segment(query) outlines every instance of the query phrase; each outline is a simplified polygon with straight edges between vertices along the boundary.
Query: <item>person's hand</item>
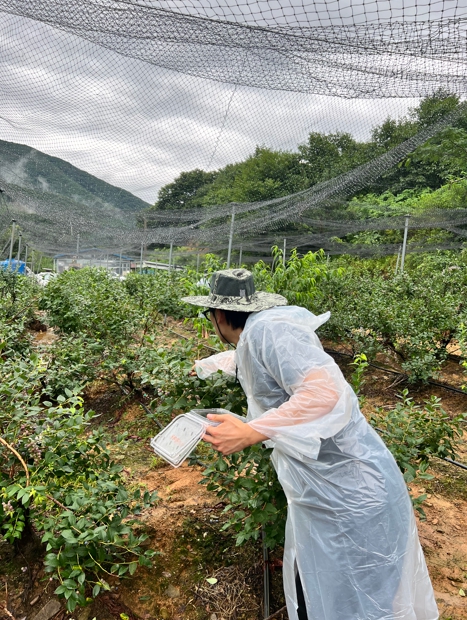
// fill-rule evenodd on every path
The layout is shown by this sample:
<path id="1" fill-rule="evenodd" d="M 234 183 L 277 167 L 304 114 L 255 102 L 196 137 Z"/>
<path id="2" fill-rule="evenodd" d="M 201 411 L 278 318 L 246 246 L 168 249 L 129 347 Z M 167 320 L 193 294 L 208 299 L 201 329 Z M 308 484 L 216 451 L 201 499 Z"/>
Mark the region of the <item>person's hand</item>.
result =
<path id="1" fill-rule="evenodd" d="M 267 440 L 267 436 L 263 435 L 255 430 L 246 423 L 228 414 L 219 415 L 215 414 L 208 414 L 207 418 L 213 421 L 221 423 L 217 426 L 208 426 L 202 439 L 212 444 L 213 448 L 225 455 L 228 455 L 241 450 L 256 443 Z"/>

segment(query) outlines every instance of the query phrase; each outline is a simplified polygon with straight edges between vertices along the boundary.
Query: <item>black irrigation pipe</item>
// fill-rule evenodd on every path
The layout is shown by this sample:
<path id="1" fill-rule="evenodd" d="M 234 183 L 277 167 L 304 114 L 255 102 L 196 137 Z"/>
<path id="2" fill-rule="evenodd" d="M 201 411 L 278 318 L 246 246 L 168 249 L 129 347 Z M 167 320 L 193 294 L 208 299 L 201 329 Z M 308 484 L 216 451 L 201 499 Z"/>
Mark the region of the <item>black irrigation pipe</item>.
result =
<path id="1" fill-rule="evenodd" d="M 137 400 L 138 404 L 142 407 L 147 414 L 153 419 L 159 427 L 160 429 L 164 428 L 155 415 L 147 406 L 138 399 Z M 118 383 L 117 384 L 120 389 L 126 396 L 130 396 L 130 392 L 123 386 Z"/>
<path id="2" fill-rule="evenodd" d="M 445 384 L 429 380 L 427 383 L 434 386 L 465 395 L 467 396 L 466 392 L 458 388 Z M 368 365 L 377 369 L 396 375 L 407 377 L 407 375 L 396 370 L 392 369 L 376 364 L 372 362 L 368 362 Z M 352 358 L 355 357 L 351 354 L 331 349 L 324 348 L 325 352 L 342 356 Z"/>
<path id="3" fill-rule="evenodd" d="M 432 381 L 428 381 L 429 384 L 451 391 L 457 392 L 467 396 L 466 392 L 452 386 Z M 446 462 L 461 468 L 467 471 L 467 465 L 461 463 L 452 459 L 445 457 L 435 457 Z M 397 371 L 383 367 L 373 363 L 369 362 L 369 365 L 380 370 L 394 374 L 399 375 L 404 374 Z M 343 356 L 348 357 L 353 357 L 353 354 L 345 353 L 341 352 L 330 349 L 323 349 L 328 353 L 332 354 L 332 353 Z M 381 429 L 377 428 L 375 429 L 383 433 L 385 432 Z"/>
<path id="4" fill-rule="evenodd" d="M 433 455 L 434 457 L 459 467 L 465 470 L 467 470 L 467 465 L 464 464 L 454 460 L 447 457 L 442 457 L 435 455 Z M 376 427 L 374 427 L 378 432 L 384 435 L 384 434 L 388 434 L 386 430 Z"/>
<path id="5" fill-rule="evenodd" d="M 167 331 L 171 332 L 179 337 L 184 339 L 188 341 L 193 339 L 177 332 L 172 329 L 168 328 Z M 219 353 L 220 351 L 214 348 L 204 344 L 203 343 L 202 347 L 208 350 L 212 351 L 216 353 Z"/>
<path id="6" fill-rule="evenodd" d="M 467 465 L 461 463 L 451 459 L 447 457 L 435 457 L 457 466 L 465 470 L 467 470 Z"/>

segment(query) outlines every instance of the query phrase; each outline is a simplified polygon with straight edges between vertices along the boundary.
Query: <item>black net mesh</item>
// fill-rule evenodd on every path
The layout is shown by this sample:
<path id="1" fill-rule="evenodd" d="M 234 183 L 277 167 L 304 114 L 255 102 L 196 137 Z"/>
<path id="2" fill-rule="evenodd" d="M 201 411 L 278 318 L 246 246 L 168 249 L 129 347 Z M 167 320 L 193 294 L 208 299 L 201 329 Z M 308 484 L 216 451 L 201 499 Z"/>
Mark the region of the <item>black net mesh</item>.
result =
<path id="1" fill-rule="evenodd" d="M 358 140 L 368 140 L 374 127 L 388 117 L 400 118 L 424 98 L 442 90 L 463 99 L 465 92 L 467 10 L 458 1 L 319 1 L 150 0 L 0 0 L 0 25 L 2 104 L 0 115 L 0 139 L 37 149 L 4 148 L 0 170 L 0 227 L 5 231 L 14 217 L 32 245 L 49 254 L 73 250 L 79 233 L 82 245 L 135 253 L 141 245 L 176 243 L 220 251 L 227 246 L 232 212 L 235 207 L 235 243 L 260 255 L 287 233 L 289 247 L 325 248 L 327 252 L 376 252 L 375 248 L 352 245 L 345 239 L 359 231 L 402 228 L 402 219 L 335 222 L 328 211 L 373 183 L 415 149 L 466 113 L 462 104 L 397 147 L 346 173 L 289 196 L 253 203 L 230 204 L 172 212 L 150 212 L 142 219 L 137 213 L 157 199 L 158 190 L 187 169 L 215 170 L 249 156 L 258 145 L 285 150 L 295 149 L 312 132 L 348 132 Z M 434 212 L 419 222 L 421 228 L 445 228 L 451 235 L 435 247 L 460 247 L 464 238 L 462 209 Z M 74 165 L 73 182 L 63 162 L 42 159 L 43 152 Z M 97 186 L 82 170 L 108 183 Z M 397 245 L 378 248 L 377 252 L 397 252 Z"/>

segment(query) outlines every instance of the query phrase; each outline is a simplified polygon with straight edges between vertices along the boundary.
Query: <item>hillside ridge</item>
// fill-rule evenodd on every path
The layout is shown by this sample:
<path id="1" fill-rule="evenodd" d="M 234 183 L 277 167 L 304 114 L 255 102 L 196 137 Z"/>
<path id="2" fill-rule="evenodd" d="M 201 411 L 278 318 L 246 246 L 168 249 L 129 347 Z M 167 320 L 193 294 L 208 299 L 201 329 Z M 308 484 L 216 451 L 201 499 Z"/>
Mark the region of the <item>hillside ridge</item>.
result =
<path id="1" fill-rule="evenodd" d="M 128 191 L 108 183 L 99 178 L 76 167 L 67 161 L 45 153 L 27 145 L 0 140 L 0 183 L 10 184 L 24 189 L 49 193 L 58 195 L 70 200 L 90 206 L 111 206 L 128 214 L 138 212 L 149 207 L 149 204 Z"/>

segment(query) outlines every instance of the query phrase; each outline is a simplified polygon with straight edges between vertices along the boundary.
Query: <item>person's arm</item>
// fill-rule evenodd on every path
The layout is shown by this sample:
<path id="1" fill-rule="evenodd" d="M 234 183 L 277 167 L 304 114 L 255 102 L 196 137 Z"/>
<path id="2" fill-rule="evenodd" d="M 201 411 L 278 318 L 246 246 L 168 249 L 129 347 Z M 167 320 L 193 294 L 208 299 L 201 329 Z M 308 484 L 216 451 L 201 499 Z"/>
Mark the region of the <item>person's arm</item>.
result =
<path id="1" fill-rule="evenodd" d="M 208 418 L 221 423 L 216 427 L 208 427 L 204 439 L 212 444 L 214 448 L 227 455 L 236 452 L 254 444 L 274 438 L 284 432 L 284 428 L 309 423 L 326 415 L 333 410 L 339 399 L 339 393 L 327 371 L 321 368 L 317 368 L 310 371 L 301 385 L 297 387 L 290 399 L 277 408 L 270 411 L 255 420 L 245 423 L 228 415 L 209 415 Z"/>
<path id="2" fill-rule="evenodd" d="M 249 423 L 245 423 L 238 419 L 227 414 L 221 415 L 209 414 L 208 418 L 214 421 L 219 422 L 219 426 L 210 426 L 207 428 L 203 439 L 212 444 L 213 448 L 226 455 L 243 450 L 245 448 L 254 444 L 266 441 L 268 437 L 254 429 Z"/>
<path id="3" fill-rule="evenodd" d="M 274 439 L 280 429 L 312 422 L 330 413 L 338 403 L 340 395 L 333 379 L 326 368 L 313 368 L 306 376 L 303 381 L 294 391 L 288 400 L 278 407 L 267 412 L 260 417 L 250 422 L 249 425 L 269 438 Z"/>
<path id="4" fill-rule="evenodd" d="M 200 379 L 204 379 L 220 370 L 224 373 L 230 376 L 235 376 L 236 372 L 235 351 L 229 350 L 211 356 L 200 360 L 195 360 L 194 370 Z"/>

